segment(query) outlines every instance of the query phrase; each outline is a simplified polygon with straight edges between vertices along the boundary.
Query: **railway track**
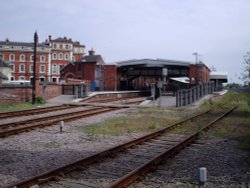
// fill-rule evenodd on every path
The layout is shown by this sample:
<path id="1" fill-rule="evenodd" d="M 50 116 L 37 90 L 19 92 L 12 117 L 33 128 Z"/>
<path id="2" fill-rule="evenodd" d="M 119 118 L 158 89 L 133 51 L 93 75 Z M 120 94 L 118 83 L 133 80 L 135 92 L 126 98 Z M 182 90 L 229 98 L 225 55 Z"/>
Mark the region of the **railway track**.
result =
<path id="1" fill-rule="evenodd" d="M 207 131 L 213 124 L 234 110 L 237 106 L 237 105 L 226 111 L 217 111 L 209 110 L 201 113 L 180 121 L 163 129 L 126 143 L 109 149 L 72 163 L 37 176 L 5 187 L 28 187 L 39 183 L 41 187 L 107 187 L 111 188 L 118 187 L 125 187 L 139 179 L 145 174 L 153 169 L 163 160 L 172 156 L 196 140 L 203 131 Z M 176 133 L 175 128 L 190 126 L 191 124 L 191 131 L 183 133 Z M 49 184 L 45 183 L 49 181 Z"/>
<path id="2" fill-rule="evenodd" d="M 95 115 L 119 109 L 120 108 L 107 108 L 95 107 L 90 109 L 76 112 L 65 113 L 51 116 L 37 118 L 21 121 L 9 123 L 1 124 L 0 127 L 0 138 L 5 137 L 23 132 L 25 131 L 26 132 L 39 127 L 43 127 L 56 124 L 60 122 L 61 121 L 71 121 L 77 119 Z"/>
<path id="3" fill-rule="evenodd" d="M 78 106 L 71 105 L 65 104 L 57 106 L 45 107 L 37 108 L 24 110 L 20 111 L 16 111 L 6 112 L 0 113 L 0 119 L 10 118 L 11 117 L 24 116 L 40 114 L 47 113 L 52 111 L 56 111 L 68 109 L 78 107 Z"/>

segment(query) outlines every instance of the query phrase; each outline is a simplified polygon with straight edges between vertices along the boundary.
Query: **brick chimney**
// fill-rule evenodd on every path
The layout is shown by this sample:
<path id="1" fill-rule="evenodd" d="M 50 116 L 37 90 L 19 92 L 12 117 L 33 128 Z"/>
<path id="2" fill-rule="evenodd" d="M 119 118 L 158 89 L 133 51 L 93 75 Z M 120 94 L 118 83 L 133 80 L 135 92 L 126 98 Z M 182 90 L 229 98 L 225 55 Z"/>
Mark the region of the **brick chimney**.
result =
<path id="1" fill-rule="evenodd" d="M 95 50 L 94 52 L 93 48 L 89 51 L 87 52 L 89 52 L 89 56 L 94 56 L 95 54 Z"/>
<path id="2" fill-rule="evenodd" d="M 50 34 L 48 37 L 49 43 L 51 41 L 52 37 Z"/>

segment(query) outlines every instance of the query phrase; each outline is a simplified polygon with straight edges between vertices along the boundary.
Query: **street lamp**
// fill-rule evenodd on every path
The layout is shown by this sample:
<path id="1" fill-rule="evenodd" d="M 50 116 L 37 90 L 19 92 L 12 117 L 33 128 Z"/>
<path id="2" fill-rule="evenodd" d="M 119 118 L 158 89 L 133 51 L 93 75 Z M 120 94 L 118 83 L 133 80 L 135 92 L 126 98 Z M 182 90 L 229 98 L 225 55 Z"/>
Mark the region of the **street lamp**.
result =
<path id="1" fill-rule="evenodd" d="M 38 38 L 37 32 L 35 32 L 34 37 L 34 44 L 33 59 L 33 81 L 32 96 L 32 102 L 33 106 L 35 104 L 36 94 L 36 50 L 37 46 Z"/>

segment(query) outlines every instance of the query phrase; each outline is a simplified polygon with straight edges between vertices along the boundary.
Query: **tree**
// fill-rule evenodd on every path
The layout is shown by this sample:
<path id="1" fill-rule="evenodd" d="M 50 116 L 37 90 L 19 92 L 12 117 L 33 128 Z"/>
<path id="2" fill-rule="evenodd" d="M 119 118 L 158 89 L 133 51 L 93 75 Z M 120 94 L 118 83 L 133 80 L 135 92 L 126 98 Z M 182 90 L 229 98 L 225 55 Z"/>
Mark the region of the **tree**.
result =
<path id="1" fill-rule="evenodd" d="M 244 58 L 243 67 L 243 71 L 241 75 L 241 79 L 244 83 L 246 85 L 250 85 L 250 51 L 245 54 L 243 58 Z"/>

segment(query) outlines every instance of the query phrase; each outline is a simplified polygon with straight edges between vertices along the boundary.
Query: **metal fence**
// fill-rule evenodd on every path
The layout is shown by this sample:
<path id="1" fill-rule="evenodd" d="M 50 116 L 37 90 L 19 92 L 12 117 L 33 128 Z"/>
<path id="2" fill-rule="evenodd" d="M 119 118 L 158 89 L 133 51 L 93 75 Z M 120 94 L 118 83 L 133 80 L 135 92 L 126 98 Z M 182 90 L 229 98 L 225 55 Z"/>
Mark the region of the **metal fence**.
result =
<path id="1" fill-rule="evenodd" d="M 63 85 L 62 86 L 62 95 L 75 95 L 76 98 L 81 98 L 86 96 L 86 85 L 82 84 L 76 85 L 77 84 L 68 85 L 70 84 L 65 85 L 67 84 Z"/>
<path id="2" fill-rule="evenodd" d="M 176 96 L 176 107 L 179 107 L 188 105 L 193 103 L 197 101 L 201 98 L 206 95 L 211 94 L 213 93 L 214 89 L 213 83 L 210 83 L 206 84 L 201 84 L 194 87 L 190 89 L 182 89 L 177 91 Z"/>

